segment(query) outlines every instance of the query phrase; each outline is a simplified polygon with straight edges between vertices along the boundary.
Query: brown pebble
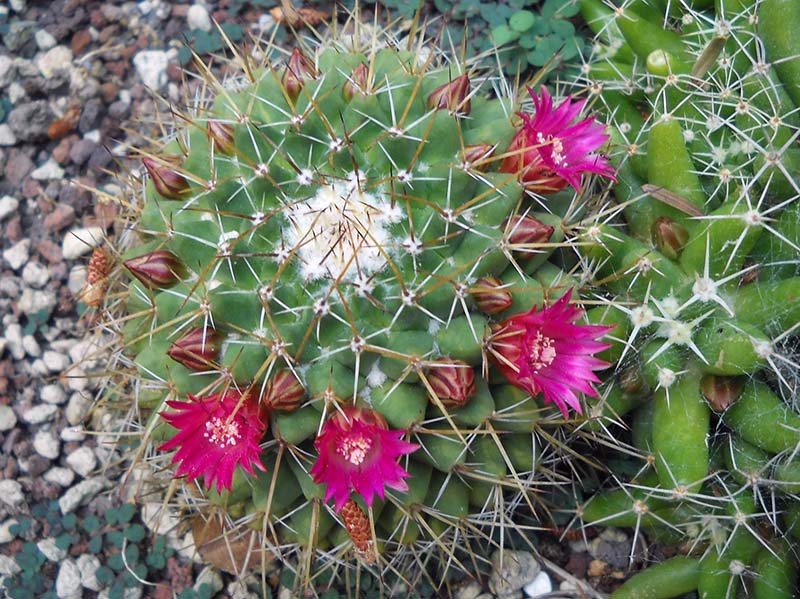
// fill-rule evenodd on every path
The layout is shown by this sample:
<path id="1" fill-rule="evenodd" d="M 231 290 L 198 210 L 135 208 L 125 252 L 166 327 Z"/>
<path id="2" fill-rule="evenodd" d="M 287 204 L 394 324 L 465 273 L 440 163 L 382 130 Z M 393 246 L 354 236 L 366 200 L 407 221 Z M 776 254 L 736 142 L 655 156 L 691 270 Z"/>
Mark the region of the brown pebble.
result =
<path id="1" fill-rule="evenodd" d="M 598 577 L 604 575 L 608 569 L 608 565 L 604 562 L 600 560 L 592 560 L 589 565 L 587 573 L 587 576 L 592 577 Z"/>
<path id="2" fill-rule="evenodd" d="M 70 46 L 73 54 L 78 55 L 82 53 L 92 41 L 88 30 L 83 29 L 78 31 L 73 35 Z"/>
<path id="3" fill-rule="evenodd" d="M 63 255 L 60 246 L 50 240 L 45 239 L 39 242 L 36 248 L 39 255 L 50 264 L 57 264 L 63 261 Z"/>
<path id="4" fill-rule="evenodd" d="M 90 10 L 90 23 L 94 28 L 99 29 L 103 28 L 106 24 L 107 20 L 102 10 L 98 9 Z"/>
<path id="5" fill-rule="evenodd" d="M 69 154 L 72 144 L 78 139 L 78 135 L 70 135 L 60 140 L 53 150 L 52 155 L 53 159 L 60 165 L 65 165 L 69 160 Z"/>
<path id="6" fill-rule="evenodd" d="M 45 217 L 43 223 L 45 228 L 52 232 L 57 232 L 63 230 L 75 221 L 75 210 L 72 206 L 65 204 L 58 204 L 53 212 Z"/>
<path id="7" fill-rule="evenodd" d="M 42 193 L 42 187 L 39 181 L 36 180 L 29 177 L 23 181 L 22 189 L 21 189 L 23 197 L 30 199 L 36 198 L 38 196 Z"/>
<path id="8" fill-rule="evenodd" d="M 113 24 L 106 27 L 101 30 L 98 36 L 98 41 L 102 44 L 108 42 L 117 32 L 120 26 Z"/>
<path id="9" fill-rule="evenodd" d="M 52 140 L 58 140 L 64 137 L 74 130 L 80 120 L 81 110 L 78 106 L 73 106 L 61 117 L 55 120 L 49 125 L 47 133 L 49 138 Z"/>
<path id="10" fill-rule="evenodd" d="M 118 92 L 117 86 L 111 82 L 106 82 L 101 85 L 101 91 L 102 97 L 105 103 L 111 103 L 116 99 Z"/>
<path id="11" fill-rule="evenodd" d="M 5 226 L 4 233 L 5 238 L 13 244 L 19 241 L 22 237 L 21 216 L 16 216 L 7 222 Z"/>

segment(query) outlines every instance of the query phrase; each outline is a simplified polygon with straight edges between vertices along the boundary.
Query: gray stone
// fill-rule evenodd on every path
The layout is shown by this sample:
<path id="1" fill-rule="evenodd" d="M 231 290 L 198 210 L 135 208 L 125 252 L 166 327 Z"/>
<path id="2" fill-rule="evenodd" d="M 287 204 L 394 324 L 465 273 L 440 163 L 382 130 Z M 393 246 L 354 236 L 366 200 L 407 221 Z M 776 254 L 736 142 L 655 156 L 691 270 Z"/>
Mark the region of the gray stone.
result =
<path id="1" fill-rule="evenodd" d="M 30 258 L 30 247 L 31 243 L 30 239 L 22 239 L 7 249 L 3 251 L 3 257 L 7 264 L 15 271 L 23 267 Z"/>
<path id="2" fill-rule="evenodd" d="M 56 580 L 56 594 L 61 599 L 73 599 L 82 595 L 81 573 L 75 561 L 69 559 L 62 562 Z"/>
<path id="3" fill-rule="evenodd" d="M 67 487 L 71 485 L 75 477 L 75 473 L 70 469 L 56 466 L 44 473 L 43 478 L 47 482 L 58 485 L 62 487 Z"/>
<path id="4" fill-rule="evenodd" d="M 78 474 L 83 477 L 87 477 L 96 467 L 96 458 L 94 453 L 90 447 L 81 447 L 68 455 L 66 459 L 67 465 Z"/>
<path id="5" fill-rule="evenodd" d="M 81 482 L 68 489 L 58 501 L 62 514 L 66 514 L 72 512 L 82 503 L 87 502 L 101 491 L 109 486 L 109 481 L 103 477 L 95 477 Z"/>
<path id="6" fill-rule="evenodd" d="M 531 553 L 506 549 L 502 551 L 497 550 L 492 554 L 491 561 L 493 567 L 489 581 L 489 589 L 499 599 L 518 597 L 523 587 L 533 581 L 542 568 Z"/>
<path id="7" fill-rule="evenodd" d="M 169 57 L 167 52 L 159 50 L 144 50 L 137 53 L 133 59 L 133 63 L 144 85 L 154 90 L 160 90 L 167 82 L 167 69 Z"/>
<path id="8" fill-rule="evenodd" d="M 72 162 L 77 165 L 82 165 L 88 161 L 97 146 L 96 142 L 85 138 L 76 141 L 70 149 L 69 157 Z"/>
<path id="9" fill-rule="evenodd" d="M 7 121 L 13 132 L 20 141 L 27 142 L 43 141 L 47 139 L 47 131 L 49 126 L 54 119 L 54 116 L 46 100 L 38 100 L 21 104 L 13 109 L 8 115 Z"/>
<path id="10" fill-rule="evenodd" d="M 11 196 L 5 196 L 0 199 L 0 221 L 4 220 L 4 219 L 17 211 L 19 205 L 19 201 L 15 198 Z"/>
<path id="11" fill-rule="evenodd" d="M 15 72 L 14 61 L 9 55 L 0 55 L 0 89 L 5 87 L 15 78 Z"/>
<path id="12" fill-rule="evenodd" d="M 22 278 L 25 283 L 35 288 L 41 288 L 47 283 L 50 277 L 49 269 L 37 261 L 29 261 L 24 267 L 22 273 Z"/>
<path id="13" fill-rule="evenodd" d="M 59 439 L 49 431 L 40 430 L 36 433 L 33 440 L 33 448 L 39 455 L 47 459 L 54 460 L 58 458 L 60 454 L 61 444 Z"/>
<path id="14" fill-rule="evenodd" d="M 54 159 L 50 158 L 42 165 L 33 171 L 31 173 L 31 177 L 36 180 L 42 181 L 59 180 L 64 177 L 64 169 L 62 169 Z"/>
<path id="15" fill-rule="evenodd" d="M 22 413 L 22 420 L 30 424 L 41 424 L 54 418 L 58 412 L 58 406 L 47 404 L 38 404 L 33 406 Z"/>
<path id="16" fill-rule="evenodd" d="M 0 481 L 0 500 L 12 507 L 17 507 L 25 501 L 25 497 L 20 483 L 14 480 L 8 479 Z"/>
<path id="17" fill-rule="evenodd" d="M 3 37 L 4 44 L 11 53 L 23 55 L 23 49 L 27 50 L 24 53 L 29 56 L 35 47 L 33 40 L 34 34 L 37 28 L 37 24 L 32 21 L 12 21 L 8 27 L 8 31 Z"/>
<path id="18" fill-rule="evenodd" d="M 62 245 L 62 251 L 63 257 L 67 260 L 73 260 L 89 252 L 103 240 L 104 236 L 104 232 L 102 228 L 98 226 L 92 226 L 90 227 L 80 228 L 74 229 L 66 233 Z"/>
<path id="19" fill-rule="evenodd" d="M 13 146 L 17 143 L 17 139 L 9 125 L 5 123 L 0 124 L 0 146 L 6 147 Z"/>
<path id="20" fill-rule="evenodd" d="M 0 432 L 4 432 L 12 429 L 16 426 L 17 418 L 13 410 L 10 406 L 4 404 L 0 404 Z"/>
<path id="21" fill-rule="evenodd" d="M 81 583 L 83 587 L 96 592 L 101 590 L 103 585 L 97 580 L 96 575 L 97 570 L 101 567 L 101 563 L 98 558 L 90 554 L 83 554 L 77 558 L 77 565 L 81 574 Z"/>
<path id="22" fill-rule="evenodd" d="M 38 541 L 37 547 L 48 560 L 55 562 L 59 562 L 63 560 L 67 557 L 67 551 L 58 547 L 54 538 L 50 537 Z"/>
<path id="23" fill-rule="evenodd" d="M 65 402 L 67 399 L 66 393 L 60 384 L 49 384 L 42 387 L 40 394 L 40 398 L 45 402 L 50 404 L 59 405 Z"/>
<path id="24" fill-rule="evenodd" d="M 482 587 L 476 582 L 471 582 L 458 588 L 453 595 L 453 599 L 477 599 L 482 593 Z"/>
<path id="25" fill-rule="evenodd" d="M 25 287 L 18 302 L 18 307 L 24 314 L 29 316 L 41 312 L 50 312 L 55 307 L 57 300 L 54 291 L 48 289 L 44 290 L 36 290 Z"/>
<path id="26" fill-rule="evenodd" d="M 86 102 L 83 108 L 78 126 L 79 131 L 84 134 L 93 130 L 97 129 L 100 125 L 105 112 L 105 107 L 101 99 L 97 98 L 92 98 Z M 87 154 L 84 162 L 90 158 L 93 148 Z"/>

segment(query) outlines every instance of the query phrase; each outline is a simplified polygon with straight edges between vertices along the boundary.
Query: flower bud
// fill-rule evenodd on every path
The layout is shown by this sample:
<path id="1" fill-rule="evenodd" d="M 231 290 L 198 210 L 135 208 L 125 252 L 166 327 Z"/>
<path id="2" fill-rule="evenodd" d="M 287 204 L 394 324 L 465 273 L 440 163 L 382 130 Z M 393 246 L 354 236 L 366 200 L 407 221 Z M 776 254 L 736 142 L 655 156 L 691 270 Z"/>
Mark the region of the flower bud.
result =
<path id="1" fill-rule="evenodd" d="M 487 170 L 490 165 L 488 161 L 493 156 L 496 146 L 488 144 L 472 144 L 464 147 L 462 154 L 462 162 L 465 169 L 470 170 L 475 170 L 483 172 Z"/>
<path id="2" fill-rule="evenodd" d="M 185 276 L 185 267 L 177 256 L 168 250 L 157 250 L 128 260 L 123 264 L 130 272 L 149 289 L 159 289 L 168 287 L 173 285 Z"/>
<path id="3" fill-rule="evenodd" d="M 429 109 L 446 109 L 461 115 L 469 115 L 471 108 L 469 96 L 470 92 L 470 81 L 467 75 L 465 74 L 458 77 L 452 81 L 437 88 L 430 94 L 427 100 L 427 105 Z"/>
<path id="4" fill-rule="evenodd" d="M 291 54 L 283 75 L 282 83 L 287 93 L 293 100 L 298 97 L 306 81 L 316 79 L 319 75 L 314 65 L 304 53 L 296 47 Z"/>
<path id="5" fill-rule="evenodd" d="M 207 121 L 207 134 L 214 142 L 216 150 L 223 154 L 229 155 L 234 153 L 235 147 L 234 130 L 231 125 L 214 119 Z"/>
<path id="6" fill-rule="evenodd" d="M 212 368 L 212 363 L 218 358 L 223 335 L 211 327 L 192 329 L 173 343 L 167 352 L 168 356 L 191 370 L 198 371 L 206 371 Z"/>
<path id="7" fill-rule="evenodd" d="M 554 227 L 541 222 L 535 218 L 528 216 L 522 216 L 516 215 L 505 220 L 503 224 L 507 233 L 507 239 L 508 243 L 514 246 L 526 246 L 538 244 L 543 244 L 549 242 L 554 232 Z M 533 256 L 534 252 L 528 251 L 529 248 L 522 247 L 520 248 L 511 248 L 520 250 L 518 257 L 524 258 Z"/>
<path id="8" fill-rule="evenodd" d="M 170 199 L 177 200 L 182 198 L 183 192 L 188 188 L 188 182 L 184 176 L 176 169 L 181 160 L 180 156 L 169 155 L 156 159 L 148 157 L 143 158 L 142 161 L 150 177 L 157 192 L 166 199 Z"/>
<path id="9" fill-rule="evenodd" d="M 702 378 L 700 383 L 701 391 L 712 409 L 718 413 L 722 413 L 738 400 L 742 393 L 745 381 L 744 377 L 713 375 L 707 375 Z"/>
<path id="10" fill-rule="evenodd" d="M 360 63 L 353 70 L 349 78 L 344 83 L 342 87 L 342 94 L 344 99 L 348 102 L 357 94 L 366 95 L 370 94 L 369 77 L 369 71 L 368 66 L 364 63 Z"/>
<path id="11" fill-rule="evenodd" d="M 355 547 L 359 558 L 368 564 L 373 563 L 376 558 L 371 526 L 367 515 L 353 499 L 349 499 L 342 508 L 341 515 L 345 528 Z"/>
<path id="12" fill-rule="evenodd" d="M 111 268 L 110 257 L 104 249 L 96 247 L 93 252 L 88 263 L 86 285 L 82 292 L 81 298 L 88 307 L 98 307 L 104 299 L 108 284 L 108 276 Z"/>
<path id="13" fill-rule="evenodd" d="M 444 406 L 455 408 L 465 405 L 469 398 L 476 393 L 475 374 L 473 368 L 465 362 L 446 358 L 440 358 L 433 363 L 427 375 L 427 379 L 432 389 Z"/>
<path id="14" fill-rule="evenodd" d="M 513 303 L 513 299 L 512 295 L 508 290 L 504 288 L 504 283 L 499 279 L 495 277 L 485 277 L 478 280 L 471 291 L 478 309 L 482 312 L 493 315 L 500 313 L 510 308 Z"/>
<path id="15" fill-rule="evenodd" d="M 675 260 L 685 244 L 688 240 L 689 234 L 685 227 L 670 218 L 665 216 L 660 216 L 652 223 L 652 236 L 655 244 L 660 252 L 669 258 Z"/>
<path id="16" fill-rule="evenodd" d="M 293 373 L 289 370 L 278 370 L 268 382 L 262 397 L 262 402 L 271 409 L 286 411 L 295 411 L 300 407 L 300 403 L 305 395 L 305 389 Z"/>

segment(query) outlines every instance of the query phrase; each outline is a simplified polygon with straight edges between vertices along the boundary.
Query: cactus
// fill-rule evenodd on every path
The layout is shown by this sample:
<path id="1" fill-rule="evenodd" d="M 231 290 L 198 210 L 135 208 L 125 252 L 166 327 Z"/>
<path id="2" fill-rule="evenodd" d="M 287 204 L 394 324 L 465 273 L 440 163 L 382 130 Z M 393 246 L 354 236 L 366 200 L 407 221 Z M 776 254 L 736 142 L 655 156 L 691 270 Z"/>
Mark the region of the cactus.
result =
<path id="1" fill-rule="evenodd" d="M 385 33 L 353 46 L 358 33 L 293 50 L 285 60 L 257 67 L 243 58 L 243 77 L 223 85 L 206 72 L 209 92 L 159 150 L 142 156 L 145 175 L 135 200 L 134 229 L 121 252 L 125 283 L 108 305 L 122 311 L 108 325 L 120 332 L 120 357 L 134 368 L 111 392 L 129 389 L 137 420 L 127 426 L 142 433 L 141 452 L 159 470 L 176 463 L 188 515 L 222 513 L 230 526 L 260 530 L 262 548 L 298 570 L 298 585 L 312 584 L 315 576 L 355 562 L 378 573 L 400 572 L 423 551 L 442 558 L 413 571 L 437 587 L 445 581 L 447 566 L 468 569 L 483 561 L 471 549 L 477 544 L 503 546 L 503 528 L 519 505 L 535 506 L 531 490 L 545 480 L 562 454 L 560 425 L 582 409 L 580 394 L 595 395 L 596 372 L 609 364 L 591 355 L 608 347 L 598 340 L 609 327 L 580 323 L 578 281 L 549 256 L 572 245 L 571 221 L 586 208 L 565 186 L 589 185 L 588 174 L 613 177 L 613 170 L 596 151 L 607 138 L 591 117 L 571 126 L 585 103 L 568 99 L 556 107 L 546 90 L 532 93 L 537 115 L 518 119 L 519 99 L 504 78 L 428 50 L 419 36 L 403 47 Z"/>
<path id="2" fill-rule="evenodd" d="M 632 427 L 632 446 L 616 439 L 628 456 L 639 451 L 641 469 L 635 478 L 619 476 L 623 486 L 591 496 L 579 511 L 584 522 L 630 527 L 683 546 L 700 561 L 700 568 L 681 560 L 691 573 L 680 586 L 650 590 L 649 574 L 631 581 L 611 597 L 668 597 L 696 589 L 701 597 L 735 597 L 744 583 L 756 597 L 783 596 L 791 586 L 797 557 L 780 539 L 792 525 L 789 515 L 797 497 L 794 460 L 800 443 L 800 405 L 797 400 L 797 352 L 800 237 L 798 231 L 797 139 L 800 135 L 796 92 L 800 47 L 787 33 L 800 26 L 797 3 L 779 0 L 698 2 L 581 1 L 582 11 L 598 34 L 596 55 L 586 60 L 581 81 L 609 122 L 612 145 L 609 154 L 619 180 L 602 211 L 585 220 L 579 258 L 607 299 L 607 310 L 622 314 L 615 350 L 620 357 L 617 386 L 603 391 L 613 409 L 598 407 L 587 427 L 597 435 L 622 419 Z M 775 573 L 776 587 L 746 581 Z"/>

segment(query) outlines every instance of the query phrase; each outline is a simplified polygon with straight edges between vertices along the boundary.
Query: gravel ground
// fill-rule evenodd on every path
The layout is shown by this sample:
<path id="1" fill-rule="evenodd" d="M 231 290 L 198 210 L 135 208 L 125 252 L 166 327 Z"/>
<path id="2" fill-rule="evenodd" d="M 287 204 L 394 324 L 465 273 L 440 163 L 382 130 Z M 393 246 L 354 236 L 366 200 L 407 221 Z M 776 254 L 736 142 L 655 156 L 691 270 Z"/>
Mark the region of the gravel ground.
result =
<path id="1" fill-rule="evenodd" d="M 238 10 L 242 3 L 206 2 L 205 7 L 154 0 L 135 2 L 80 0 L 11 0 L 0 9 L 0 225 L 3 231 L 0 267 L 0 445 L 0 578 L 17 581 L 26 573 L 39 581 L 8 596 L 114 597 L 107 582 L 96 580 L 115 549 L 91 547 L 93 533 L 87 523 L 98 521 L 107 534 L 147 524 L 139 510 L 110 523 L 108 514 L 122 502 L 117 486 L 123 470 L 115 465 L 115 453 L 102 439 L 83 430 L 96 392 L 95 379 L 86 376 L 102 370 L 102 361 L 92 359 L 99 348 L 87 333 L 87 319 L 75 297 L 85 284 L 87 260 L 92 248 L 113 232 L 117 207 L 102 201 L 103 194 L 114 195 L 120 190 L 111 172 L 139 166 L 125 158 L 130 149 L 146 144 L 147 126 L 157 112 L 151 88 L 177 103 L 188 91 L 177 55 L 185 32 L 210 26 L 209 17 L 228 23 L 235 17 L 247 32 L 271 25 L 271 18 L 256 10 Z M 204 583 L 220 597 L 254 597 L 242 586 L 194 561 L 190 550 L 163 553 L 164 561 L 148 565 L 148 585 L 130 585 L 124 597 L 190 597 L 186 590 Z M 593 547 L 551 541 L 546 557 L 575 576 L 613 585 L 626 567 L 630 540 L 609 537 L 593 542 Z M 149 555 L 156 541 L 148 530 L 140 545 Z M 463 597 L 475 597 L 482 589 L 463 588 Z M 179 548 L 182 541 L 173 535 L 171 541 Z"/>

